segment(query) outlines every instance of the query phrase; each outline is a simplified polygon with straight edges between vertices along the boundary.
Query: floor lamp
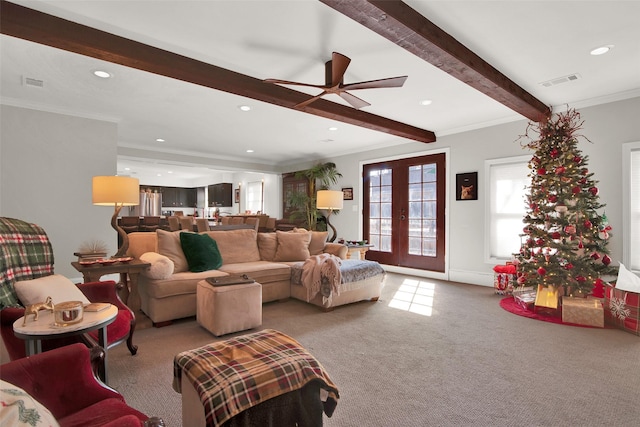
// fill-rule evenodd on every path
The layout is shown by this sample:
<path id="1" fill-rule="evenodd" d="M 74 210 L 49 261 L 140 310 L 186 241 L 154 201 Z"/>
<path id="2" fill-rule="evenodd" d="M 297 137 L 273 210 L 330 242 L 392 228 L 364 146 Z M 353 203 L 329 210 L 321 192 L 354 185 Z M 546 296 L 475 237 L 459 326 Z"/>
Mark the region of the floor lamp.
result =
<path id="1" fill-rule="evenodd" d="M 121 238 L 122 243 L 117 252 L 112 258 L 117 258 L 125 256 L 129 245 L 128 235 L 118 224 L 118 216 L 123 206 L 132 206 L 139 205 L 140 194 L 139 193 L 139 180 L 135 178 L 120 176 L 94 176 L 92 183 L 92 200 L 94 205 L 105 206 L 114 206 L 115 208 L 111 221 L 111 225 L 117 232 Z"/>
<path id="2" fill-rule="evenodd" d="M 319 209 L 328 210 L 328 214 L 326 217 L 326 222 L 328 226 L 333 230 L 333 236 L 327 241 L 332 242 L 336 239 L 337 233 L 336 228 L 329 222 L 329 218 L 334 210 L 339 210 L 343 208 L 343 191 L 325 190 L 318 190 L 317 195 L 316 208 Z"/>

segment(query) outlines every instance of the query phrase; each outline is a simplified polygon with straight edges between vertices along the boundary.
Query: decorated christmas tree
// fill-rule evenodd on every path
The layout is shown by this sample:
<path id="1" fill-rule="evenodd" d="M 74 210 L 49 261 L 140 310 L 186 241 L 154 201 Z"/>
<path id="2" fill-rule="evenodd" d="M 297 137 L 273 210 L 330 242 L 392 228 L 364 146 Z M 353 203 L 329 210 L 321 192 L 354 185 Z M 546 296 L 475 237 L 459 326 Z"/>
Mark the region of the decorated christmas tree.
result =
<path id="1" fill-rule="evenodd" d="M 604 213 L 599 212 L 605 207 L 599 201 L 597 184 L 587 166 L 589 159 L 578 148 L 578 138 L 588 139 L 577 133 L 583 125 L 578 112 L 570 110 L 565 113 L 555 114 L 543 122 L 529 124 L 525 134 L 520 137 L 523 147 L 535 151 L 529 163 L 531 182 L 526 195 L 527 212 L 523 220 L 525 224 L 521 251 L 515 256 L 518 262 L 519 284 L 536 288 L 540 285 L 560 290 L 569 295 L 589 294 L 596 288 L 602 289 L 601 276 L 615 273 L 615 269 L 609 266 L 611 261 L 607 247 L 611 228 Z"/>

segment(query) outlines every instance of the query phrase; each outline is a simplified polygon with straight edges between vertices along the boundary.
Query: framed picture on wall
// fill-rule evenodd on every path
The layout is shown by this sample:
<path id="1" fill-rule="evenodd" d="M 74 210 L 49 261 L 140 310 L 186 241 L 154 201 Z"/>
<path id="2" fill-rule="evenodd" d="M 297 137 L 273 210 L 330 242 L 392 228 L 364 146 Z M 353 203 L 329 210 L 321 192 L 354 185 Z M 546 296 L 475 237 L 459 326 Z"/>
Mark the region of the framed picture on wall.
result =
<path id="1" fill-rule="evenodd" d="M 235 190 L 235 203 L 240 203 L 240 189 L 238 188 L 236 189 Z"/>
<path id="2" fill-rule="evenodd" d="M 478 172 L 472 172 L 470 173 L 466 173 L 456 174 L 456 200 L 478 200 Z"/>
<path id="3" fill-rule="evenodd" d="M 343 200 L 353 200 L 353 188 L 351 187 L 347 187 L 349 188 L 342 188 L 343 196 Z"/>

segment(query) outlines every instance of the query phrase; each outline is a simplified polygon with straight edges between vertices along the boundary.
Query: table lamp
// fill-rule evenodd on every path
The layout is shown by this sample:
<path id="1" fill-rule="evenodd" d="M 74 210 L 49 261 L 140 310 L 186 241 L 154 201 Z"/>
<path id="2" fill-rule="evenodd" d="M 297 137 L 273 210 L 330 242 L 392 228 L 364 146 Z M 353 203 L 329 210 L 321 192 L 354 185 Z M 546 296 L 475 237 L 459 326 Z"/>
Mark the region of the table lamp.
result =
<path id="1" fill-rule="evenodd" d="M 139 180 L 135 178 L 120 176 L 94 176 L 92 186 L 92 200 L 94 205 L 105 206 L 109 206 L 113 205 L 115 208 L 111 221 L 111 225 L 117 232 L 122 239 L 122 243 L 117 252 L 112 258 L 124 257 L 129 247 L 129 242 L 127 234 L 122 228 L 118 226 L 117 218 L 123 206 L 134 206 L 139 204 Z"/>
<path id="2" fill-rule="evenodd" d="M 326 222 L 328 226 L 333 230 L 333 236 L 327 241 L 332 242 L 336 239 L 337 234 L 336 229 L 329 221 L 329 218 L 334 210 L 339 210 L 343 208 L 343 191 L 325 190 L 318 190 L 317 195 L 316 208 L 319 209 L 328 210 L 328 214 L 326 217 Z"/>

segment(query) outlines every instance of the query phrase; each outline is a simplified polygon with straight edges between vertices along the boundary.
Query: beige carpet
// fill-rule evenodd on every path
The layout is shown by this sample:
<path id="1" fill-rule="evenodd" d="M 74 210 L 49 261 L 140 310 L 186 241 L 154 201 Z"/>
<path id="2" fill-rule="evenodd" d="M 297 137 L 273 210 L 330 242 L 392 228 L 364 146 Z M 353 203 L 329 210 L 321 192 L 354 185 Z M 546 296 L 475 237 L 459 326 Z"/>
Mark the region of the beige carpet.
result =
<path id="1" fill-rule="evenodd" d="M 499 298 L 490 288 L 392 274 L 388 273 L 382 298 L 377 302 L 364 302 L 338 308 L 328 314 L 297 300 L 263 305 L 263 328 L 277 329 L 297 339 L 321 362 L 340 390 L 341 399 L 332 418 L 324 418 L 328 426 L 638 426 L 640 418 L 640 337 L 615 329 L 591 329 L 547 323 L 510 314 L 499 307 Z M 171 387 L 174 354 L 218 340 L 191 319 L 163 328 L 151 328 L 136 332 L 135 341 L 139 346 L 138 355 L 132 357 L 123 344 L 109 352 L 110 385 L 122 392 L 128 403 L 148 414 L 160 416 L 172 427 L 181 426 L 181 397 Z M 415 302 L 408 311 L 409 298 Z"/>

